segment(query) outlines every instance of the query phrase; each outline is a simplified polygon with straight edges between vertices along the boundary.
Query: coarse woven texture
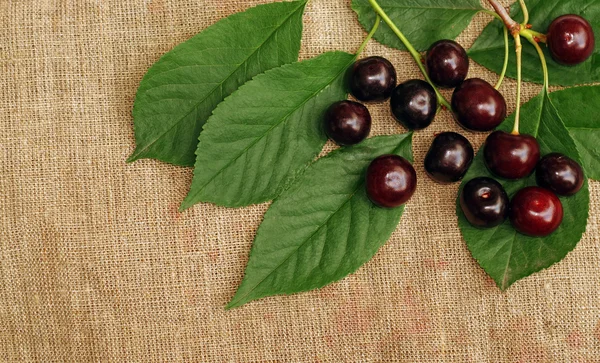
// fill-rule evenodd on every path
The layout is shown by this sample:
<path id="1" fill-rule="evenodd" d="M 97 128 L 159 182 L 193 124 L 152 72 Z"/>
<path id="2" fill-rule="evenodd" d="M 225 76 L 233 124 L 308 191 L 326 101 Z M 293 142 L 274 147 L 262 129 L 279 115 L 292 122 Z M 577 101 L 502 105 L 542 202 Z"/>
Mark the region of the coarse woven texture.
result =
<path id="1" fill-rule="evenodd" d="M 162 54 L 219 19 L 267 0 L 0 0 L 0 266 L 0 362 L 32 362 L 111 361 L 130 362 L 177 361 L 220 362 L 600 362 L 600 182 L 591 182 L 592 208 L 588 231 L 574 252 L 558 265 L 517 283 L 503 294 L 471 257 L 458 230 L 454 207 L 458 185 L 437 186 L 426 177 L 421 163 L 435 131 L 460 131 L 446 112 L 427 130 L 415 134 L 415 159 L 420 185 L 391 241 L 357 273 L 322 290 L 292 296 L 267 298 L 228 312 L 223 309 L 241 281 L 253 238 L 268 204 L 235 210 L 201 204 L 180 215 L 177 210 L 191 183 L 192 170 L 149 160 L 128 164 L 124 162 L 134 149 L 131 110 L 136 89 L 145 72 Z M 355 51 L 365 34 L 346 0 L 311 0 L 307 9 L 301 58 L 311 57 L 328 50 Z M 397 66 L 400 80 L 417 77 L 419 71 L 407 54 L 370 43 L 365 54 L 386 56 Z M 405 132 L 391 117 L 386 105 L 372 105 L 375 135 Z M 490 18 L 479 14 L 458 40 L 468 47 Z M 512 111 L 515 105 L 513 80 L 502 87 Z M 470 74 L 495 82 L 496 76 L 475 65 Z M 525 85 L 525 100 L 539 93 L 539 86 Z M 485 135 L 467 134 L 478 148 Z"/>

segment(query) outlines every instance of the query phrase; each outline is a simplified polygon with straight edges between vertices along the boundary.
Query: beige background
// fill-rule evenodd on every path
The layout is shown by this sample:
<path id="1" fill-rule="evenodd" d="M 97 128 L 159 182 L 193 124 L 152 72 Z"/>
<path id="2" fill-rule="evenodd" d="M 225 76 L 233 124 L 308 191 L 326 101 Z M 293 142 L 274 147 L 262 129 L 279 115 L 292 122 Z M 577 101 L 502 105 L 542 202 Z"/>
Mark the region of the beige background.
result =
<path id="1" fill-rule="evenodd" d="M 587 233 L 575 251 L 559 264 L 516 285 L 502 294 L 472 259 L 457 228 L 454 206 L 457 185 L 437 186 L 425 177 L 421 162 L 435 131 L 459 130 L 447 114 L 415 136 L 416 167 L 420 178 L 418 191 L 390 242 L 356 274 L 323 290 L 287 297 L 267 298 L 226 313 L 223 308 L 241 280 L 252 240 L 267 205 L 235 210 L 200 204 L 182 215 L 176 211 L 191 181 L 192 171 L 147 160 L 128 165 L 124 161 L 134 148 L 131 110 L 137 86 L 146 70 L 165 52 L 222 17 L 268 0 L 0 0 L 0 361 L 119 361 L 276 362 L 600 362 L 600 183 L 592 183 L 592 210 Z M 351 10 L 349 0 L 313 0 L 306 11 L 302 59 L 333 49 L 355 51 L 364 35 Z M 417 77 L 417 68 L 406 54 L 371 43 L 365 54 L 387 56 L 396 66 L 401 80 Z M 404 132 L 391 118 L 385 105 L 370 106 L 375 118 L 374 134 Z M 458 40 L 468 47 L 489 18 L 481 14 Z M 471 74 L 495 82 L 496 76 L 475 65 Z M 514 110 L 513 82 L 508 81 L 502 89 Z M 539 91 L 539 86 L 526 85 L 527 99 Z M 477 147 L 484 135 L 468 135 Z"/>

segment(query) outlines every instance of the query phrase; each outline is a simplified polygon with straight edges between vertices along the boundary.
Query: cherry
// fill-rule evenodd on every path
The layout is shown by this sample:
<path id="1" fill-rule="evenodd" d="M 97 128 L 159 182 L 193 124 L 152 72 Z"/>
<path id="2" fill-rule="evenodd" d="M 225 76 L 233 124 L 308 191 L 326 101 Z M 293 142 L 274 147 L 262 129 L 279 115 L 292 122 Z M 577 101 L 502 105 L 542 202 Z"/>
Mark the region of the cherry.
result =
<path id="1" fill-rule="evenodd" d="M 396 120 L 410 130 L 421 129 L 425 128 L 430 125 L 435 117 L 437 110 L 437 96 L 432 86 L 425 81 L 414 79 L 416 80 L 410 80 L 399 85 L 393 90 L 390 103 L 391 107 L 391 111 Z"/>
<path id="2" fill-rule="evenodd" d="M 579 15 L 564 15 L 557 18 L 552 22 L 548 30 L 547 39 L 547 43 L 551 54 L 554 60 L 559 63 L 565 65 L 574 65 L 579 64 L 585 61 L 590 57 L 594 50 L 595 44 L 595 37 L 592 27 L 588 21 L 580 16 Z"/>
<path id="3" fill-rule="evenodd" d="M 363 102 L 376 101 L 384 101 L 389 98 L 396 84 L 396 72 L 394 67 L 387 59 L 380 57 L 369 57 L 357 61 L 353 66 L 350 77 L 350 87 L 351 93 L 354 97 Z"/>
<path id="4" fill-rule="evenodd" d="M 465 79 L 468 73 L 469 67 L 469 58 L 464 48 L 453 40 L 440 40 L 431 45 L 426 55 L 426 65 L 428 73 L 433 83 L 441 87 L 448 88 L 454 88 L 460 85 Z"/>
<path id="5" fill-rule="evenodd" d="M 506 117 L 507 108 L 505 99 L 497 90 L 484 80 L 477 78 L 473 78 L 465 81 L 458 87 L 455 90 L 452 97 L 452 107 L 454 111 L 456 119 L 460 125 L 469 130 L 476 131 L 490 131 L 497 127 Z"/>
<path id="6" fill-rule="evenodd" d="M 371 128 L 371 116 L 368 109 L 363 105 L 359 103 L 350 101 L 341 101 L 333 104 L 326 113 L 325 118 L 325 131 L 330 138 L 339 145 L 353 145 L 359 143 L 369 136 Z"/>
<path id="7" fill-rule="evenodd" d="M 501 131 L 495 131 L 488 136 L 484 145 L 484 158 L 487 168 L 494 174 L 500 177 L 508 179 L 518 179 L 523 178 L 531 174 L 535 168 L 540 158 L 540 148 L 536 139 L 529 135 L 516 135 Z"/>
<path id="8" fill-rule="evenodd" d="M 397 155 L 382 155 L 371 162 L 368 168 L 366 178 L 366 188 L 367 194 L 371 201 L 380 207 L 391 208 L 400 206 L 408 201 L 415 192 L 417 184 L 417 176 L 415 170 L 408 160 Z"/>
<path id="9" fill-rule="evenodd" d="M 514 228 L 519 232 L 523 234 L 535 237 L 541 237 L 549 235 L 559 227 L 563 219 L 563 208 L 560 200 L 552 191 L 538 187 L 528 187 L 519 191 L 513 198 L 510 204 L 510 220 Z"/>
<path id="10" fill-rule="evenodd" d="M 468 170 L 474 158 L 474 151 L 470 142 L 463 136 L 457 133 L 451 132 L 445 132 L 436 136 L 425 158 L 425 169 L 431 178 L 436 181 L 442 183 L 451 183 L 456 182 L 462 179 Z"/>
<path id="11" fill-rule="evenodd" d="M 539 186 L 550 190 L 559 195 L 568 196 L 576 194 L 582 187 L 584 183 L 584 174 L 581 165 L 572 159 L 560 153 L 551 153 L 542 158 L 537 167 L 536 172 L 536 179 Z"/>
<path id="12" fill-rule="evenodd" d="M 479 177 L 471 180 L 466 184 L 462 190 L 459 198 L 462 211 L 469 222 L 474 226 L 484 228 L 489 228 L 497 226 L 503 223 L 506 219 L 508 215 L 509 199 L 502 185 L 492 178 L 484 177 Z"/>

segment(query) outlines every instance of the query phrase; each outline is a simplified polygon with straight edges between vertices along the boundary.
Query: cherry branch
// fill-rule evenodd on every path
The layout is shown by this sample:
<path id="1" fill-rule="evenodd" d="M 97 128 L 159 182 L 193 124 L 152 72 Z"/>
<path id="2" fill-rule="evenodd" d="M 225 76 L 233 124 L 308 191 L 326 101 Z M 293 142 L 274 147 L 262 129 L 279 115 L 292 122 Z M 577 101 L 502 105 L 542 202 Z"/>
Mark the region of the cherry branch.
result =
<path id="1" fill-rule="evenodd" d="M 512 19 L 507 10 L 496 0 L 487 0 L 502 20 L 507 28 L 514 37 L 517 33 L 518 35 L 521 30 L 521 25 Z"/>

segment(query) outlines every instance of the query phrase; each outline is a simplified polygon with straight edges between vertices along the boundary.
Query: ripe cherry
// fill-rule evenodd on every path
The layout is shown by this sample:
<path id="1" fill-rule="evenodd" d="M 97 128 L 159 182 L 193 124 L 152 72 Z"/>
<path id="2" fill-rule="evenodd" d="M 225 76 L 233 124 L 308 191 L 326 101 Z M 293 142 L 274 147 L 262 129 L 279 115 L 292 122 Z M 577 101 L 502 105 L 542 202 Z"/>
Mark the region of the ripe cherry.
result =
<path id="1" fill-rule="evenodd" d="M 462 211 L 469 222 L 474 226 L 482 228 L 489 228 L 497 226 L 503 223 L 506 219 L 508 215 L 509 203 L 509 198 L 501 184 L 493 179 L 485 177 L 479 177 L 471 180 L 465 185 L 461 192 L 459 200 Z"/>
<path id="2" fill-rule="evenodd" d="M 452 97 L 452 107 L 454 111 L 456 119 L 460 125 L 469 130 L 476 131 L 490 131 L 497 127 L 506 117 L 507 108 L 505 99 L 497 90 L 484 80 L 476 78 L 472 78 L 465 81 L 458 87 L 455 90 Z"/>
<path id="3" fill-rule="evenodd" d="M 378 101 L 384 101 L 388 99 L 396 85 L 396 71 L 392 64 L 385 58 L 375 56 L 362 59 L 355 62 L 350 75 L 350 87 L 351 93 L 354 97 L 363 102 Z"/>
<path id="4" fill-rule="evenodd" d="M 464 48 L 456 42 L 452 40 L 440 40 L 431 45 L 426 55 L 426 65 L 428 73 L 433 83 L 441 87 L 448 88 L 454 88 L 458 86 L 464 81 L 467 76 L 469 68 L 469 58 Z"/>
<path id="5" fill-rule="evenodd" d="M 339 145 L 353 145 L 359 143 L 369 136 L 371 128 L 371 116 L 368 109 L 363 105 L 359 103 L 350 101 L 341 101 L 333 104 L 326 113 L 325 118 L 325 131 L 330 138 Z"/>
<path id="6" fill-rule="evenodd" d="M 487 168 L 494 174 L 500 177 L 508 179 L 518 179 L 523 178 L 531 174 L 535 168 L 540 158 L 540 148 L 536 139 L 529 135 L 515 135 L 507 133 L 503 131 L 495 131 L 488 136 L 484 145 L 484 158 Z"/>
<path id="7" fill-rule="evenodd" d="M 584 175 L 582 167 L 574 160 L 560 153 L 551 153 L 542 158 L 537 167 L 536 172 L 536 179 L 539 186 L 550 190 L 559 195 L 568 196 L 576 194 L 582 187 L 584 183 Z"/>
<path id="8" fill-rule="evenodd" d="M 519 191 L 513 198 L 510 205 L 510 220 L 514 228 L 519 232 L 523 234 L 535 237 L 541 237 L 549 235 L 555 231 L 560 225 L 563 219 L 563 208 L 560 199 L 552 192 L 546 189 L 538 187 L 528 187 Z"/>
<path id="9" fill-rule="evenodd" d="M 585 61 L 592 55 L 595 45 L 595 37 L 592 27 L 588 21 L 580 16 L 571 14 L 561 16 L 554 20 L 549 27 L 547 37 L 547 43 L 551 54 L 554 60 L 559 63 L 565 65 L 574 65 L 579 64 Z"/>
<path id="10" fill-rule="evenodd" d="M 462 179 L 468 170 L 474 158 L 474 150 L 470 142 L 463 136 L 457 133 L 451 132 L 445 132 L 436 136 L 424 160 L 425 169 L 430 177 L 434 180 L 440 183 L 451 183 L 456 182 Z"/>
<path id="11" fill-rule="evenodd" d="M 379 206 L 387 208 L 392 208 L 400 206 L 408 201 L 415 192 L 417 184 L 417 176 L 415 170 L 408 160 L 397 155 L 384 155 L 373 160 L 368 168 L 366 178 L 366 188 L 367 194 L 371 201 Z"/>
<path id="12" fill-rule="evenodd" d="M 390 103 L 391 107 L 391 111 L 396 120 L 411 130 L 427 128 L 435 117 L 437 110 L 437 96 L 432 86 L 423 80 L 410 80 L 399 85 L 393 90 Z"/>

